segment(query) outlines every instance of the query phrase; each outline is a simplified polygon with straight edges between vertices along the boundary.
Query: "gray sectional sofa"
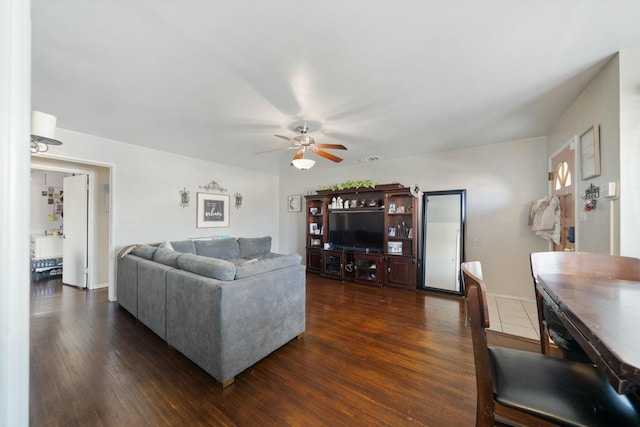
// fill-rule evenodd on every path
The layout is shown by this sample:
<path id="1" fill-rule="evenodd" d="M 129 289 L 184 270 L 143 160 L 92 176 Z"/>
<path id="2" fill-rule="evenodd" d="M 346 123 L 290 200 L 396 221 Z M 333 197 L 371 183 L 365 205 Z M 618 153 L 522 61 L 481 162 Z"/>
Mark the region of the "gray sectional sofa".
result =
<path id="1" fill-rule="evenodd" d="M 271 253 L 271 237 L 215 240 L 188 240 L 148 245 L 132 245 L 122 250 L 117 258 L 117 300 L 119 304 L 168 343 L 209 373 L 225 387 L 233 383 L 235 376 L 291 340 L 302 336 L 305 329 L 305 269 L 298 254 L 286 255 Z"/>

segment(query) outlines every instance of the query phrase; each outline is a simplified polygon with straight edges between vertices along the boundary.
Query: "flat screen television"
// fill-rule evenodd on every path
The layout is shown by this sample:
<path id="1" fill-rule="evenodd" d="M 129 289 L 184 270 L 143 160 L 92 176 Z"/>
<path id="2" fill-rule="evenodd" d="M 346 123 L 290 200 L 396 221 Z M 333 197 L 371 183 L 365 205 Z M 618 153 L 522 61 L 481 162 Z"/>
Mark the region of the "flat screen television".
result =
<path id="1" fill-rule="evenodd" d="M 348 212 L 333 212 L 329 213 L 328 223 L 329 231 L 328 238 L 332 248 L 368 252 L 382 252 L 384 244 L 384 215 L 382 211 L 352 211 Z"/>

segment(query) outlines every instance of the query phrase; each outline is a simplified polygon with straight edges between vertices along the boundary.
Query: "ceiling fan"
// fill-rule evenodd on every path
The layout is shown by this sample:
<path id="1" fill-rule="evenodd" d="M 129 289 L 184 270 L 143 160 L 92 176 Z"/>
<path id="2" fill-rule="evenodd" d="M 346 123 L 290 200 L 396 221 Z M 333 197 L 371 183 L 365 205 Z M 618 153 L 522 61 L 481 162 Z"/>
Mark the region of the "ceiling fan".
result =
<path id="1" fill-rule="evenodd" d="M 283 148 L 268 150 L 256 153 L 259 154 L 268 152 L 290 150 L 294 149 L 297 150 L 292 159 L 291 164 L 299 169 L 309 169 L 315 164 L 315 160 L 303 158 L 307 151 L 335 162 L 341 162 L 343 159 L 321 149 L 333 149 L 348 150 L 343 144 L 316 144 L 314 139 L 307 134 L 309 129 L 307 125 L 302 125 L 297 127 L 299 134 L 293 138 L 282 135 L 273 135 L 291 143 L 292 145 Z"/>

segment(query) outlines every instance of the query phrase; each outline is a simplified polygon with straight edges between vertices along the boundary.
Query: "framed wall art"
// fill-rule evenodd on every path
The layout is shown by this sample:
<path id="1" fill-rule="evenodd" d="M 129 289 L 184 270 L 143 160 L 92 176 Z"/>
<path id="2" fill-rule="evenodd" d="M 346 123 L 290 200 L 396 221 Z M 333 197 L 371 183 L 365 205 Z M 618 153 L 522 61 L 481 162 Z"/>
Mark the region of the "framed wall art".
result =
<path id="1" fill-rule="evenodd" d="M 586 180 L 600 175 L 600 152 L 599 129 L 599 125 L 593 125 L 580 136 L 580 148 L 581 172 L 582 180 Z"/>
<path id="2" fill-rule="evenodd" d="M 199 228 L 225 227 L 229 227 L 229 216 L 230 196 L 225 195 L 197 192 L 197 212 L 196 227 Z"/>
<path id="3" fill-rule="evenodd" d="M 301 210 L 301 196 L 299 195 L 289 195 L 288 198 L 288 211 L 291 212 L 300 212 Z"/>

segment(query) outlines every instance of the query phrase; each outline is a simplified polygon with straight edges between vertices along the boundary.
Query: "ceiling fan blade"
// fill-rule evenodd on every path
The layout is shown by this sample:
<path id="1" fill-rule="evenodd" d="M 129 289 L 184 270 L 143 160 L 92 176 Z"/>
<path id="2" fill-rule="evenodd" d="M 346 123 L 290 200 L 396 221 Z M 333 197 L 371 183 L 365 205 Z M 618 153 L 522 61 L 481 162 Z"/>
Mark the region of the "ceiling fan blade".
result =
<path id="1" fill-rule="evenodd" d="M 343 159 L 330 153 L 320 150 L 315 150 L 315 154 L 335 162 L 341 162 Z"/>
<path id="2" fill-rule="evenodd" d="M 256 152 L 252 153 L 255 154 L 260 154 L 272 152 L 282 151 L 286 151 L 291 149 L 295 149 L 298 147 L 291 146 L 289 147 L 287 147 L 272 149 Z"/>
<path id="3" fill-rule="evenodd" d="M 341 144 L 315 144 L 317 148 L 335 149 L 346 150 L 348 149 L 343 145 Z"/>
<path id="4" fill-rule="evenodd" d="M 293 143 L 297 142 L 293 139 L 289 137 L 282 135 L 273 135 L 279 138 L 283 139 L 292 143 Z"/>

